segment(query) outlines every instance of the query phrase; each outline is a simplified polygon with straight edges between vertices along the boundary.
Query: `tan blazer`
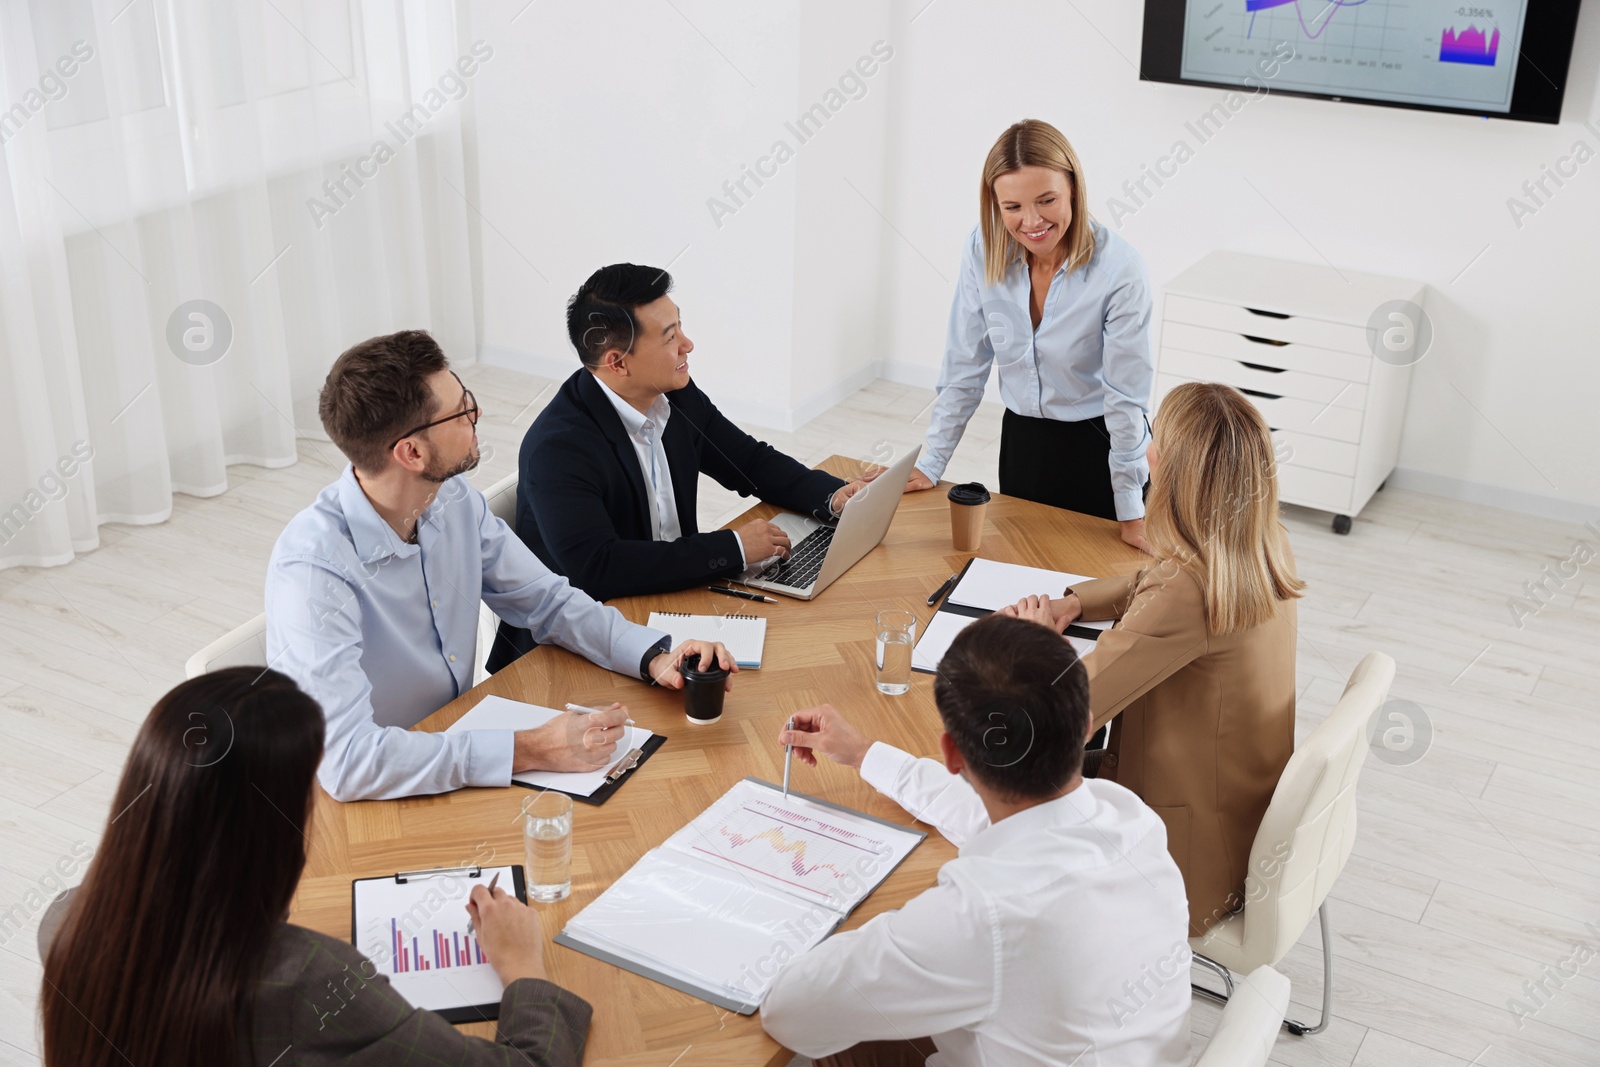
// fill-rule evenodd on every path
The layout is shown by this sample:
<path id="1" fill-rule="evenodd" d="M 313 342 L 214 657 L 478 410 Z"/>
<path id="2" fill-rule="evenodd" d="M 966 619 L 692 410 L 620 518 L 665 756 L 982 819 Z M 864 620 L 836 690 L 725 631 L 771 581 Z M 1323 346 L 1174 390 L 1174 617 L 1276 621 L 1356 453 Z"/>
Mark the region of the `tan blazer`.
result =
<path id="1" fill-rule="evenodd" d="M 1109 749 L 1098 772 L 1137 793 L 1166 823 L 1169 849 L 1184 878 L 1189 901 L 1191 936 L 1199 936 L 1214 922 L 1243 904 L 1249 853 L 1266 808 L 1294 746 L 1297 601 L 1282 601 L 1273 620 L 1222 638 L 1206 634 L 1202 567 L 1155 564 L 1130 577 L 1094 580 L 1074 586 L 1086 620 L 1118 619 L 1086 659 L 1095 727 L 1113 720 Z M 1287 554 L 1288 534 L 1279 528 Z"/>

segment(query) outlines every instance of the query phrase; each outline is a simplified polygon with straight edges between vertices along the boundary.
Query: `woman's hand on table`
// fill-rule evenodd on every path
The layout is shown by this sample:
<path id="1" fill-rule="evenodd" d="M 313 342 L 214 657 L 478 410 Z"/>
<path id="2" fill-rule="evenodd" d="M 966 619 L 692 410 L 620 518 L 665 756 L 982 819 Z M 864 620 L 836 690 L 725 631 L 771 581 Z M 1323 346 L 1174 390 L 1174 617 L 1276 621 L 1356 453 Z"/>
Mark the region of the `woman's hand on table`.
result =
<path id="1" fill-rule="evenodd" d="M 1151 550 L 1146 539 L 1144 529 L 1144 518 L 1118 522 L 1120 539 L 1125 543 L 1147 554 L 1151 554 Z"/>
<path id="2" fill-rule="evenodd" d="M 906 487 L 907 492 L 925 491 L 934 487 L 935 482 L 919 469 L 914 467 L 909 475 Z"/>
<path id="3" fill-rule="evenodd" d="M 795 712 L 792 717 L 793 728 L 780 730 L 778 740 L 781 745 L 793 745 L 796 758 L 811 766 L 817 766 L 816 754 L 819 753 L 842 765 L 858 769 L 872 743 L 829 704 L 825 704 Z"/>
<path id="4" fill-rule="evenodd" d="M 1021 598 L 1016 604 L 999 609 L 996 614 L 1018 618 L 1044 626 L 1059 634 L 1063 632 L 1068 620 L 1057 618 L 1052 609 L 1052 601 L 1048 596 L 1032 595 Z"/>
<path id="5" fill-rule="evenodd" d="M 727 692 L 733 688 L 732 675 L 738 672 L 739 668 L 734 658 L 723 643 L 699 640 L 689 640 L 683 642 L 670 652 L 660 654 L 650 662 L 648 673 L 653 682 L 666 688 L 680 689 L 684 686 L 680 667 L 682 660 L 691 656 L 699 656 L 702 664 L 712 661 L 730 673 L 724 685 Z"/>
<path id="6" fill-rule="evenodd" d="M 478 885 L 473 888 L 466 906 L 485 958 L 505 985 L 521 978 L 547 979 L 544 961 L 544 940 L 541 920 L 537 910 L 523 903 L 504 889 L 496 887 L 492 894 L 486 886 Z"/>
<path id="7" fill-rule="evenodd" d="M 1024 597 L 1015 604 L 1001 609 L 995 614 L 1019 618 L 1040 624 L 1059 634 L 1063 633 L 1066 627 L 1081 614 L 1081 605 L 1075 593 L 1069 593 L 1066 597 L 1053 599 L 1040 595 Z"/>

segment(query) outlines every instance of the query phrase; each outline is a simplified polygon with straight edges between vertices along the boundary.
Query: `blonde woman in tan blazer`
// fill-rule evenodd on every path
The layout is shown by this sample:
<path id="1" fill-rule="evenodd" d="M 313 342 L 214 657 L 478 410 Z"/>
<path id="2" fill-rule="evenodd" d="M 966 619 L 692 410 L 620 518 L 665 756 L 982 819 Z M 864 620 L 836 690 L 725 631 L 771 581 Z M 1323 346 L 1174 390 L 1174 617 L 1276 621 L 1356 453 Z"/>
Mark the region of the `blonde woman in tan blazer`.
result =
<path id="1" fill-rule="evenodd" d="M 1167 394 L 1154 421 L 1146 534 L 1155 560 L 1132 577 L 1101 579 L 1079 584 L 1056 600 L 1031 596 L 1004 611 L 1062 630 L 1072 620 L 1118 620 L 1083 661 L 1089 676 L 1095 727 L 1114 723 L 1099 773 L 1137 793 L 1166 823 L 1170 850 L 1186 882 L 1192 937 L 1243 904 L 1249 855 L 1259 824 L 1294 745 L 1297 599 L 1302 594 L 1286 532 L 1279 521 L 1275 466 L 1269 430 L 1261 415 L 1239 392 L 1221 384 L 1185 383 Z"/>

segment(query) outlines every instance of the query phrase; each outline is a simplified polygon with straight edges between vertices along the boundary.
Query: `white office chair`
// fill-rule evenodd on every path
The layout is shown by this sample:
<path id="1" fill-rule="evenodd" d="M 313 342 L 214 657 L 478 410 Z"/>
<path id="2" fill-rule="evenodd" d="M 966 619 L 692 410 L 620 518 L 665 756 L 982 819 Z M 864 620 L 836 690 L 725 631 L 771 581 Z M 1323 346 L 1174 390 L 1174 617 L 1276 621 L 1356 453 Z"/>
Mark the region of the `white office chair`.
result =
<path id="1" fill-rule="evenodd" d="M 265 638 L 265 613 L 258 615 L 209 644 L 190 657 L 185 666 L 186 678 L 193 678 L 213 670 L 234 666 L 264 666 L 268 663 Z"/>
<path id="2" fill-rule="evenodd" d="M 1316 1034 L 1328 1025 L 1332 1005 L 1333 957 L 1326 898 L 1351 853 L 1356 829 L 1355 786 L 1368 750 L 1368 724 L 1385 700 L 1395 673 L 1395 662 L 1385 654 L 1373 652 L 1356 667 L 1335 709 L 1293 753 L 1275 790 L 1252 845 L 1244 908 L 1215 922 L 1204 936 L 1191 939 L 1196 962 L 1218 973 L 1231 995 L 1234 987 L 1230 971 L 1243 974 L 1278 963 L 1296 943 L 1315 913 L 1319 917 L 1324 958 L 1323 1016 L 1315 1026 L 1284 1019 L 1283 1025 L 1296 1035 Z M 1196 992 L 1225 1002 L 1228 998 L 1196 985 Z"/>
<path id="3" fill-rule="evenodd" d="M 496 482 L 483 492 L 492 513 L 514 529 L 518 479 L 517 472 L 512 472 Z M 500 619 L 484 604 L 480 604 L 480 613 L 474 673 L 474 684 L 480 683 L 488 677 L 486 662 L 493 644 Z"/>
<path id="4" fill-rule="evenodd" d="M 1216 1028 L 1205 1048 L 1196 1059 L 1194 1067 L 1264 1067 L 1274 1047 L 1289 1002 L 1290 984 L 1286 977 L 1269 966 L 1260 966 L 1240 980 L 1222 1013 Z"/>

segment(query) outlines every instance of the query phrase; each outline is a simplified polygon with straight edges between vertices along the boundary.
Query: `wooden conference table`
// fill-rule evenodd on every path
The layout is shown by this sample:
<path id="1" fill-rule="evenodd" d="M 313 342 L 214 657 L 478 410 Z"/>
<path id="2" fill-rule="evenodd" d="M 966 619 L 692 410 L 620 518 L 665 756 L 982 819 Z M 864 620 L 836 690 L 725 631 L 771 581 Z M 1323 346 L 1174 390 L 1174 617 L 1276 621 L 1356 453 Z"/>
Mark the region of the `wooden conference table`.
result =
<path id="1" fill-rule="evenodd" d="M 602 807 L 575 802 L 572 894 L 565 902 L 539 906 L 547 939 L 630 867 L 746 775 L 781 782 L 783 750 L 774 739 L 791 712 L 827 701 L 869 735 L 920 755 L 936 755 L 939 728 L 931 675 L 913 674 L 910 692 L 896 698 L 875 691 L 874 613 L 892 607 L 914 611 L 921 627 L 932 615 L 926 598 L 971 555 L 1098 576 L 1130 573 L 1143 556 L 1119 541 L 1114 523 L 996 494 L 990 503 L 979 553 L 957 553 L 952 547 L 946 484 L 937 489 L 905 496 L 884 542 L 813 602 L 748 603 L 698 590 L 613 601 L 628 619 L 644 623 L 652 610 L 710 614 L 744 611 L 770 618 L 762 670 L 737 674 L 720 723 L 694 727 L 684 720 L 681 692 L 644 686 L 555 647 L 540 647 L 418 724 L 416 730 L 441 731 L 489 693 L 543 705 L 625 703 L 638 723 L 669 739 Z M 528 790 L 514 786 L 400 800 L 341 804 L 322 793 L 315 812 L 306 869 L 290 921 L 348 940 L 352 879 L 436 866 L 523 863 L 519 807 Z M 783 1065 L 791 1057 L 763 1032 L 758 1016 L 743 1017 L 565 948 L 550 946 L 546 953 L 550 979 L 595 1006 L 585 1062 L 590 1065 Z M 935 832 L 860 906 L 844 926 L 850 929 L 924 891 L 956 850 Z M 828 763 L 813 770 L 795 760 L 792 787 L 909 826 L 913 819 L 850 771 Z M 859 462 L 835 455 L 821 467 L 846 478 L 860 470 Z M 776 513 L 770 505 L 756 505 L 731 525 Z M 465 1028 L 492 1038 L 493 1023 Z"/>

